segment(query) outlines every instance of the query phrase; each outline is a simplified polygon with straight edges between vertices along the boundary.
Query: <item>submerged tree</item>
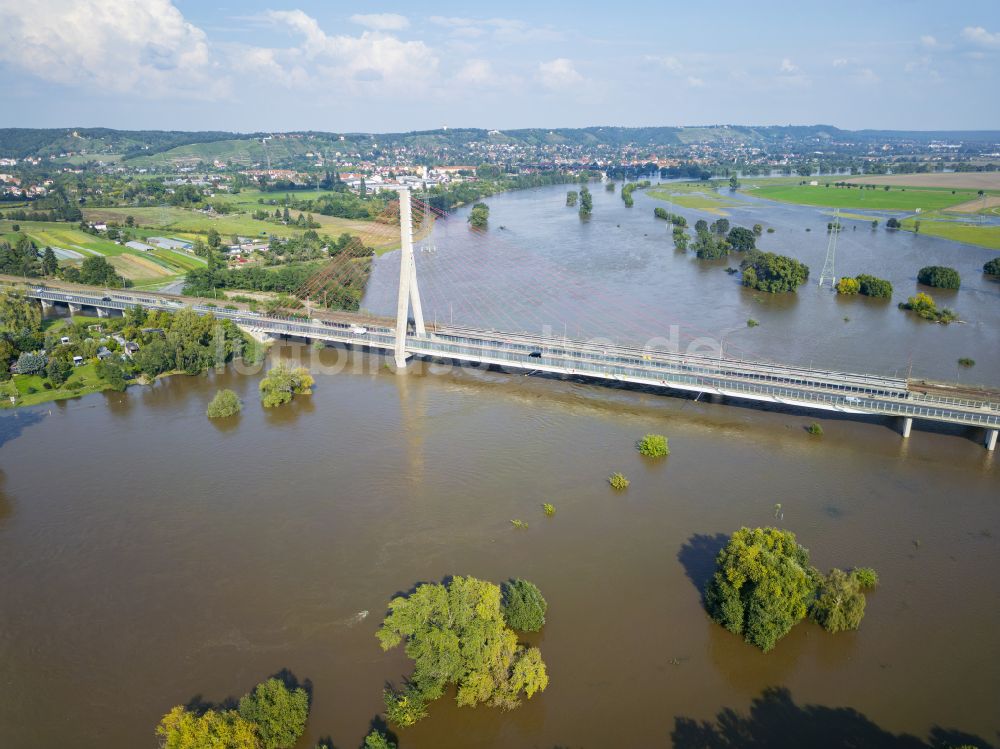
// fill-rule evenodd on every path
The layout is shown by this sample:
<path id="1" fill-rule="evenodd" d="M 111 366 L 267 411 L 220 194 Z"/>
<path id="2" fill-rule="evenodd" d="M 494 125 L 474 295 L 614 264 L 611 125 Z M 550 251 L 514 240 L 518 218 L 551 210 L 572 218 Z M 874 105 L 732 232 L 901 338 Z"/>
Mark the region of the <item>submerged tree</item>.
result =
<path id="1" fill-rule="evenodd" d="M 508 626 L 517 631 L 532 632 L 540 630 L 544 624 L 547 604 L 538 587 L 528 581 L 520 579 L 516 579 L 502 585 L 502 611 Z"/>
<path id="2" fill-rule="evenodd" d="M 292 369 L 280 364 L 271 369 L 260 383 L 259 387 L 260 391 L 262 404 L 266 407 L 274 407 L 291 401 L 294 395 L 305 394 L 311 394 L 311 389 L 315 381 L 306 368 L 298 368 Z"/>
<path id="3" fill-rule="evenodd" d="M 810 564 L 808 550 L 799 545 L 791 532 L 769 527 L 752 529 L 744 527 L 734 533 L 716 560 L 717 569 L 705 592 L 706 608 L 713 619 L 735 634 L 741 634 L 747 642 L 767 652 L 798 622 L 804 618 L 816 587 L 816 573 Z"/>
<path id="4" fill-rule="evenodd" d="M 845 572 L 839 569 L 833 569 L 820 585 L 817 597 L 810 608 L 810 616 L 826 630 L 835 633 L 841 631 L 858 629 L 865 613 L 866 599 L 857 576 Z"/>
<path id="5" fill-rule="evenodd" d="M 416 666 L 405 690 L 387 689 L 384 696 L 388 720 L 400 726 L 411 725 L 425 716 L 427 704 L 443 695 L 447 685 L 457 686 L 457 703 L 461 706 L 473 706 L 482 703 L 507 710 L 517 707 L 522 697 L 530 697 L 546 688 L 549 679 L 539 650 L 518 644 L 516 634 L 506 623 L 501 607 L 501 589 L 497 585 L 470 577 L 454 577 L 445 584 L 421 584 L 410 596 L 394 598 L 389 605 L 390 612 L 376 635 L 384 651 L 405 642 L 405 650 Z"/>
<path id="6" fill-rule="evenodd" d="M 256 725 L 257 730 L 263 749 L 290 749 L 304 732 L 309 711 L 309 699 L 305 690 L 300 687 L 290 688 L 282 679 L 272 678 L 260 684 L 249 694 L 240 699 L 238 711 L 242 718 Z"/>
<path id="7" fill-rule="evenodd" d="M 580 204 L 579 215 L 582 217 L 588 217 L 591 215 L 593 206 L 593 200 L 592 195 L 587 187 L 583 186 L 580 192 Z"/>
<path id="8" fill-rule="evenodd" d="M 484 203 L 475 203 L 469 215 L 468 222 L 473 228 L 480 229 L 484 229 L 488 226 L 489 212 L 489 207 Z"/>

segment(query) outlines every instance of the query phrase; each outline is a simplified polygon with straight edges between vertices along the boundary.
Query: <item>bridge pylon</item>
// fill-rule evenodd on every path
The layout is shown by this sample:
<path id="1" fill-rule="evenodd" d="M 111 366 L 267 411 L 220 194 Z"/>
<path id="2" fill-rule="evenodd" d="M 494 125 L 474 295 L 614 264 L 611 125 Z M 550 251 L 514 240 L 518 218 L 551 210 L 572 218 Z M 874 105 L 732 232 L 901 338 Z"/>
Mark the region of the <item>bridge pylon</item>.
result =
<path id="1" fill-rule="evenodd" d="M 410 192 L 408 188 L 398 188 L 401 246 L 400 255 L 400 272 L 398 294 L 394 353 L 395 363 L 398 370 L 405 369 L 407 356 L 406 349 L 406 337 L 408 328 L 410 307 L 412 307 L 415 333 L 419 336 L 425 336 L 426 332 L 418 286 L 413 245 L 413 230 Z"/>

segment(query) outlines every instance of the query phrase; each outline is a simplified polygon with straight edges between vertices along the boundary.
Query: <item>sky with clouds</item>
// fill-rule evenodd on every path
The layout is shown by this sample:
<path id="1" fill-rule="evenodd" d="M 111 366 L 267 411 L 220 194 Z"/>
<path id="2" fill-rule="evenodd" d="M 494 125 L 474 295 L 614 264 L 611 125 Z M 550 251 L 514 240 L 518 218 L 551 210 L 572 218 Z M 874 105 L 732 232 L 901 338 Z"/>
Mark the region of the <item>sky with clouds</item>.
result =
<path id="1" fill-rule="evenodd" d="M 1000 0 L 971 0 L 945 5 L 938 0 L 808 0 L 605 2 L 414 3 L 328 0 L 247 0 L 229 6 L 203 0 L 0 0 L 0 127 L 98 126 L 153 129 L 391 131 L 467 126 L 488 128 L 708 124 L 830 124 L 846 128 L 945 129 L 1000 129 Z"/>

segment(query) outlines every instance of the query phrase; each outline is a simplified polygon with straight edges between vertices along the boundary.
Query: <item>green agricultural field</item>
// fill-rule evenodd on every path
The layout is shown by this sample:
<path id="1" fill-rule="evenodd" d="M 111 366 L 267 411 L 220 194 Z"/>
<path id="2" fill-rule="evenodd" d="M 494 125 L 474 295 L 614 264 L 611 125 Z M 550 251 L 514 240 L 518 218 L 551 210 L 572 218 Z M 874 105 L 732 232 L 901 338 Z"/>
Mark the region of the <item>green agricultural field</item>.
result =
<path id="1" fill-rule="evenodd" d="M 938 237 L 1000 251 L 1000 226 L 979 224 L 970 222 L 941 219 L 938 214 L 923 215 L 918 218 L 908 218 L 903 220 L 902 224 L 903 230 L 914 231 L 916 222 L 920 221 L 919 234 Z"/>
<path id="2" fill-rule="evenodd" d="M 758 182 L 742 186 L 741 192 L 757 197 L 802 205 L 836 208 L 901 211 L 911 212 L 940 210 L 966 202 L 977 197 L 977 192 L 972 190 L 961 190 L 893 187 L 887 191 L 880 187 L 873 189 L 862 189 L 858 187 L 834 187 L 832 177 L 830 187 L 826 187 L 824 180 L 815 186 L 808 185 L 768 184 Z"/>
<path id="3" fill-rule="evenodd" d="M 739 205 L 736 201 L 731 200 L 716 192 L 715 188 L 722 186 L 723 182 L 695 182 L 691 183 L 675 183 L 647 189 L 642 192 L 653 198 L 670 202 L 678 206 L 704 211 L 722 216 L 729 215 L 722 209 Z"/>
<path id="4" fill-rule="evenodd" d="M 79 252 L 83 256 L 96 254 L 108 256 L 114 256 L 126 251 L 126 249 L 112 241 L 93 236 L 76 228 L 73 224 L 57 222 L 27 222 L 19 222 L 22 233 L 27 234 L 40 247 L 50 246 Z"/>

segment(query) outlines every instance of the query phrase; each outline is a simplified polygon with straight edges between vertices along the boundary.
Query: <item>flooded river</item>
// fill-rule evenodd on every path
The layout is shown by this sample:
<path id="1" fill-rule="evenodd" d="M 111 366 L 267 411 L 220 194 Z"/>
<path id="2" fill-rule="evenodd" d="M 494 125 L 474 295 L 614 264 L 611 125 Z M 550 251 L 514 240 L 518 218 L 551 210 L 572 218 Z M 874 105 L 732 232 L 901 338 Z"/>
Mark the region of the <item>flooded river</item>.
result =
<path id="1" fill-rule="evenodd" d="M 490 229 L 480 235 L 468 229 L 466 208 L 436 225 L 430 237 L 418 245 L 417 265 L 426 317 L 430 320 L 584 337 L 604 337 L 617 342 L 643 345 L 652 340 L 683 349 L 695 342 L 714 341 L 730 356 L 859 372 L 925 377 L 1000 386 L 1000 284 L 982 274 L 982 266 L 998 252 L 937 238 L 884 228 L 886 214 L 881 214 L 878 230 L 865 221 L 845 219 L 835 252 L 838 277 L 866 273 L 889 279 L 895 288 L 893 301 L 841 296 L 817 285 L 827 251 L 829 214 L 823 210 L 724 193 L 741 205 L 726 210 L 732 225 L 772 227 L 757 240 L 759 248 L 793 256 L 811 267 L 810 281 L 795 294 L 770 295 L 741 287 L 739 275 L 726 274 L 725 267 L 739 265 L 740 254 L 713 263 L 674 249 L 668 222 L 653 217 L 653 208 L 668 205 L 637 190 L 633 209 L 626 208 L 617 193 L 593 184 L 594 212 L 589 221 L 581 222 L 575 208 L 565 207 L 566 186 L 555 186 L 489 197 Z M 378 259 L 365 303 L 370 310 L 395 315 L 398 252 Z M 920 291 L 931 292 L 940 305 L 956 309 L 964 323 L 942 326 L 898 309 L 897 303 Z M 962 286 L 958 292 L 919 287 L 916 272 L 926 265 L 949 265 L 961 272 Z M 692 226 L 698 218 L 714 221 L 719 215 L 674 206 Z M 975 359 L 972 369 L 958 367 L 958 358 Z M 752 317 L 760 326 L 746 326 Z"/>
<path id="2" fill-rule="evenodd" d="M 923 746 L 900 734 L 961 744 L 964 733 L 997 744 L 1000 710 L 1000 468 L 973 431 L 916 429 L 903 441 L 890 422 L 820 418 L 824 437 L 805 433 L 815 416 L 749 408 L 559 380 L 417 364 L 406 376 L 394 375 L 374 356 L 328 349 L 319 354 L 285 344 L 275 356 L 315 356 L 316 392 L 280 409 L 263 411 L 256 398 L 258 376 L 228 371 L 0 414 L 0 746 L 21 749 L 133 749 L 157 746 L 152 727 L 172 705 L 236 697 L 283 668 L 312 683 L 313 706 L 303 749 L 328 736 L 337 747 L 357 747 L 382 707 L 382 686 L 410 672 L 402 649 L 383 654 L 374 636 L 390 597 L 419 583 L 462 573 L 496 581 L 519 576 L 537 582 L 550 604 L 547 625 L 536 637 L 552 679 L 547 690 L 514 712 L 457 708 L 450 696 L 431 704 L 429 718 L 399 733 L 401 749 L 744 746 L 732 736 L 755 736 L 756 746 L 841 746 L 835 739 L 850 734 L 858 746 Z M 648 239 L 626 223 L 652 213 L 651 203 L 637 200 L 633 218 L 603 219 L 612 197 L 595 190 L 595 219 L 581 232 L 631 232 L 635 242 L 615 247 L 602 239 L 572 264 L 570 247 L 529 242 L 527 216 L 553 214 L 535 191 L 492 198 L 491 232 L 516 234 L 518 250 L 578 279 L 549 286 L 562 302 L 615 296 L 630 314 L 659 305 L 665 320 L 683 316 L 710 333 L 759 317 L 761 328 L 734 330 L 730 342 L 772 356 L 833 365 L 861 361 L 846 330 L 869 331 L 865 350 L 882 370 L 913 354 L 914 368 L 946 376 L 947 361 L 960 353 L 977 359 L 976 373 L 996 377 L 995 315 L 974 296 L 997 293 L 965 271 L 981 261 L 982 251 L 952 247 L 966 281 L 953 304 L 971 320 L 965 327 L 920 326 L 897 310 L 840 301 L 811 287 L 793 299 L 755 301 L 718 267 L 709 272 L 670 248 L 667 228 L 650 222 Z M 765 656 L 708 620 L 698 596 L 723 535 L 740 526 L 777 523 L 795 532 L 819 567 L 867 565 L 881 573 L 860 631 L 831 635 L 805 621 Z M 234 388 L 248 404 L 236 422 L 208 422 L 204 408 L 219 387 Z M 927 258 L 923 237 L 880 235 L 877 253 L 898 252 L 917 267 Z M 446 283 L 475 298 L 476 266 L 461 277 L 426 282 L 423 291 L 443 316 Z M 444 225 L 418 263 L 445 263 L 452 238 L 469 231 L 460 218 Z M 649 431 L 668 435 L 672 454 L 656 464 L 639 457 L 633 442 Z M 530 274 L 500 281 L 511 303 L 494 313 L 531 319 L 514 288 L 536 289 Z M 632 479 L 628 491 L 616 495 L 605 480 L 615 470 Z M 823 254 L 827 235 L 815 228 L 804 252 Z M 576 229 L 557 212 L 552 237 L 570 237 Z M 936 358 L 923 350 L 941 336 L 953 336 Z M 831 347 L 820 347 L 821 320 L 829 320 Z M 838 261 L 849 267 L 853 245 L 844 240 Z M 900 287 L 907 281 L 872 262 Z M 542 502 L 555 504 L 555 517 L 544 517 Z M 977 334 L 995 344 L 974 348 Z"/>

